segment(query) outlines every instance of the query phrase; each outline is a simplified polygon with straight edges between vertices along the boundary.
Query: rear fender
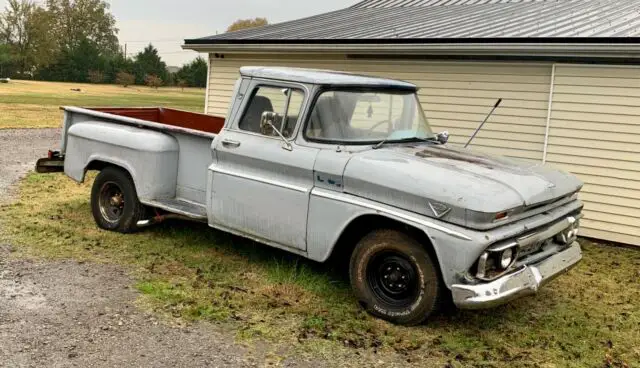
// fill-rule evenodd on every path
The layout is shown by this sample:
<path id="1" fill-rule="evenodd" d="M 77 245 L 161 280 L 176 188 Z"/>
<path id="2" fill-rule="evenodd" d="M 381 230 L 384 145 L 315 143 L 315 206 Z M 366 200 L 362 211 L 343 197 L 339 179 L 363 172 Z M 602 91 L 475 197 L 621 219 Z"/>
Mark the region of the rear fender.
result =
<path id="1" fill-rule="evenodd" d="M 153 200 L 167 198 L 174 198 L 176 194 L 179 146 L 175 137 L 155 131 L 93 121 L 74 124 L 68 131 L 64 170 L 67 175 L 78 182 L 84 181 L 86 171 L 92 168 L 92 163 L 99 162 L 111 164 L 122 168 L 130 174 L 135 184 L 138 195 L 141 200 Z"/>

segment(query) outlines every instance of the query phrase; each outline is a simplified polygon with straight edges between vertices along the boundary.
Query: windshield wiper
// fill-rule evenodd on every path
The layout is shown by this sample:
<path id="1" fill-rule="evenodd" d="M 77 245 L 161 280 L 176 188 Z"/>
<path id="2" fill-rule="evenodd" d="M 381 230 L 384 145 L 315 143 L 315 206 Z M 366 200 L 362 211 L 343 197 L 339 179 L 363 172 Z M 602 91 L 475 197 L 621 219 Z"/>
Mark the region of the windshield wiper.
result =
<path id="1" fill-rule="evenodd" d="M 406 138 L 397 140 L 393 140 L 393 143 L 405 143 L 415 141 L 424 141 L 422 142 L 431 141 L 438 141 L 436 137 L 423 138 L 419 137 L 413 137 L 409 138 Z M 386 138 L 372 147 L 372 149 L 378 149 L 384 145 L 386 143 L 390 141 L 390 139 Z"/>

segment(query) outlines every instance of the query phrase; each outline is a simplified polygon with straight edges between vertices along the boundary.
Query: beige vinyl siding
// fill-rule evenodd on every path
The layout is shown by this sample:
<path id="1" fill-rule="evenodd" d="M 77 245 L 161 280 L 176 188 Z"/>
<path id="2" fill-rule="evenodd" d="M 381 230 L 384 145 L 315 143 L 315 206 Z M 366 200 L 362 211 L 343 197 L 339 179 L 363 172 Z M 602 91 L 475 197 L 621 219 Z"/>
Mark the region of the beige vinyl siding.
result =
<path id="1" fill-rule="evenodd" d="M 585 183 L 581 197 L 585 203 L 585 218 L 582 224 L 583 235 L 640 246 L 640 68 L 633 67 L 583 66 L 557 65 L 549 134 L 547 162 L 560 168 L 577 174 Z"/>
<path id="2" fill-rule="evenodd" d="M 473 147 L 491 153 L 538 161 L 542 159 L 551 72 L 551 65 L 507 64 L 494 63 L 405 61 L 358 60 L 337 57 L 307 56 L 278 57 L 266 55 L 225 55 L 224 59 L 212 58 L 211 65 L 208 113 L 221 116 L 226 114 L 233 85 L 241 66 L 250 65 L 307 67 L 345 71 L 410 81 L 421 87 L 419 95 L 429 121 L 435 131 L 449 130 L 452 144 L 463 144 L 488 113 L 498 98 L 503 98 L 502 104 L 473 142 Z"/>

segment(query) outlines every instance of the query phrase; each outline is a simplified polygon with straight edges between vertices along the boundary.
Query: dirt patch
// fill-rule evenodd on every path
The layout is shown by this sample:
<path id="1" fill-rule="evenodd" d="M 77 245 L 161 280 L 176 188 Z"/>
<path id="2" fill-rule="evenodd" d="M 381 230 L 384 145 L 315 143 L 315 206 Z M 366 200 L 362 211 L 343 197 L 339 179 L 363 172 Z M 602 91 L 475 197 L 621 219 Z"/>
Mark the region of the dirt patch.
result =
<path id="1" fill-rule="evenodd" d="M 131 288 L 134 281 L 121 267 L 72 261 L 42 261 L 14 259 L 12 245 L 0 242 L 0 366 L 91 366 L 95 367 L 134 366 L 172 367 L 177 366 L 210 366 L 223 367 L 260 366 L 280 361 L 278 352 L 271 351 L 269 346 L 242 346 L 234 343 L 234 333 L 209 323 L 183 324 L 178 320 L 160 320 L 154 315 L 142 311 L 134 305 L 139 293 Z M 4 152 L 0 159 L 0 203 L 10 201 L 11 186 L 33 166 L 37 158 L 43 156 L 47 149 L 58 146 L 59 134 L 58 129 L 28 130 L 0 130 L 0 144 Z M 287 366 L 303 366 L 312 364 L 304 361 L 287 361 Z"/>
<path id="2" fill-rule="evenodd" d="M 122 269 L 110 265 L 82 264 L 73 261 L 61 262 L 9 261 L 0 261 L 0 306 L 0 361 L 10 366 L 142 366 L 251 366 L 254 359 L 245 348 L 235 345 L 229 335 L 217 330 L 215 326 L 201 323 L 196 326 L 183 326 L 165 321 L 159 321 L 152 315 L 140 312 L 132 303 L 138 294 L 128 287 L 132 282 Z M 8 252 L 7 245 L 1 252 Z"/>
<path id="3" fill-rule="evenodd" d="M 47 150 L 58 146 L 60 137 L 60 129 L 35 129 L 31 130 L 17 129 L 0 129 L 0 147 L 2 147 L 2 155 L 0 155 L 0 204 L 7 201 L 11 185 L 32 168 L 38 158 L 46 156 Z"/>

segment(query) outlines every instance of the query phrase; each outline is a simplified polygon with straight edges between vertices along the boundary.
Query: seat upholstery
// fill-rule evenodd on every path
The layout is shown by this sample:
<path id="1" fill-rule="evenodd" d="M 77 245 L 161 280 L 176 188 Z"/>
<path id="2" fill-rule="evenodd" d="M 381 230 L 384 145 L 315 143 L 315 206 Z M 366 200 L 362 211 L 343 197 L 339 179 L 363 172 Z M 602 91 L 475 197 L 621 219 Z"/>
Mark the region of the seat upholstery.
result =
<path id="1" fill-rule="evenodd" d="M 333 96 L 323 95 L 318 99 L 310 117 L 310 136 L 312 137 L 326 139 L 334 139 L 338 140 L 344 138 L 344 134 L 338 112 L 337 100 Z"/>
<path id="2" fill-rule="evenodd" d="M 270 99 L 264 96 L 255 95 L 251 101 L 248 108 L 239 125 L 240 129 L 257 133 L 261 133 L 260 124 L 262 114 L 266 111 L 273 111 L 273 107 L 272 103 Z"/>

